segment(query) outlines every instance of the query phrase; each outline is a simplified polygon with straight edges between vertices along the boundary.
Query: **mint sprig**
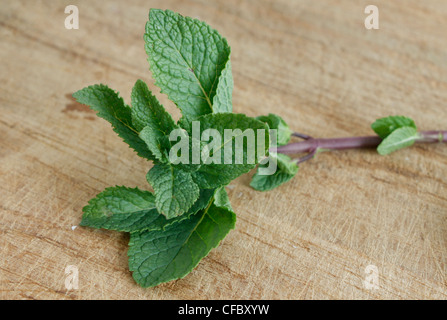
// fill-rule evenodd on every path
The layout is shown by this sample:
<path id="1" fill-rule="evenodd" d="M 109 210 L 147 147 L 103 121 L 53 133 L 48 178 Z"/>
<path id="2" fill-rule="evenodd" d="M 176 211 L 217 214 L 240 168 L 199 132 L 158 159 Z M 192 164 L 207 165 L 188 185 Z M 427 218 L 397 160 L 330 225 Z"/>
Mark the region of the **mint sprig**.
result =
<path id="1" fill-rule="evenodd" d="M 225 187 L 233 180 L 258 166 L 250 184 L 254 189 L 262 191 L 272 190 L 292 179 L 298 173 L 298 164 L 313 158 L 319 151 L 374 147 L 384 155 L 412 145 L 416 142 L 446 142 L 447 131 L 430 131 L 418 132 L 413 120 L 400 115 L 379 119 L 371 126 L 378 136 L 328 139 L 315 139 L 307 135 L 293 132 L 282 117 L 272 114 L 255 118 L 232 113 L 233 79 L 229 44 L 220 34 L 205 23 L 167 10 L 151 9 L 144 37 L 146 50 L 155 83 L 181 111 L 182 117 L 176 123 L 141 79 L 136 82 L 131 93 L 131 107 L 127 105 L 117 92 L 102 84 L 86 87 L 72 95 L 78 102 L 88 105 L 112 125 L 114 131 L 141 157 L 154 162 L 146 177 L 155 192 L 121 186 L 109 187 L 88 202 L 84 208 L 81 225 L 130 233 L 128 256 L 130 269 L 136 282 L 146 288 L 186 276 L 235 226 L 236 218 Z M 294 160 L 286 154 L 308 153 L 303 157 Z M 293 136 L 304 140 L 290 143 Z"/>
<path id="2" fill-rule="evenodd" d="M 224 186 L 237 177 L 253 169 L 268 151 L 269 143 L 268 131 L 263 137 L 263 144 L 255 147 L 253 158 L 246 150 L 239 154 L 235 148 L 237 140 L 245 135 L 246 130 L 253 130 L 257 139 L 257 130 L 264 130 L 268 127 L 261 121 L 239 114 L 232 114 L 232 100 L 233 82 L 230 58 L 230 48 L 224 38 L 203 22 L 180 15 L 171 11 L 151 9 L 146 29 L 145 41 L 151 69 L 157 85 L 181 110 L 183 116 L 177 124 L 141 79 L 133 87 L 131 98 L 132 107 L 127 106 L 117 92 L 102 84 L 87 87 L 73 94 L 77 101 L 90 106 L 98 115 L 111 123 L 115 132 L 141 156 L 155 163 L 147 174 L 147 179 L 154 192 L 121 186 L 108 188 L 89 201 L 88 205 L 83 208 L 82 226 L 127 232 L 131 234 L 129 245 L 129 266 L 136 281 L 143 287 L 154 286 L 160 283 L 183 277 L 193 269 L 226 235 L 234 227 L 236 219 Z M 205 156 L 193 162 L 176 161 L 172 155 L 182 150 L 189 160 L 194 150 Z M 200 141 L 203 131 L 212 129 L 224 138 L 219 140 Z M 170 135 L 174 132 L 187 142 L 177 151 L 177 142 Z M 199 139 L 194 137 L 193 120 L 199 124 Z M 225 136 L 225 129 L 235 130 L 235 135 Z M 228 157 L 241 161 L 227 164 Z M 229 146 L 234 148 L 228 153 L 221 152 Z"/>

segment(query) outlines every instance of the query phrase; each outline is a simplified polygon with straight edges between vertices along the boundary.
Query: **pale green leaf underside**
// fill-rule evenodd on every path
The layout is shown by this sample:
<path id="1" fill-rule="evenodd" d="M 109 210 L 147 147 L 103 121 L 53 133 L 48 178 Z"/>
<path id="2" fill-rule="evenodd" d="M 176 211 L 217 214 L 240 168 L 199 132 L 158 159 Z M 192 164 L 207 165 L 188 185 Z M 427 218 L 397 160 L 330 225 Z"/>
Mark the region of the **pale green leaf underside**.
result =
<path id="1" fill-rule="evenodd" d="M 135 281 L 144 287 L 151 287 L 166 282 L 184 277 L 195 268 L 202 258 L 206 256 L 210 250 L 218 246 L 230 230 L 234 228 L 236 217 L 231 211 L 211 205 L 208 209 L 200 211 L 189 219 L 165 229 L 164 231 L 155 231 L 139 233 L 132 233 L 129 243 L 129 267 L 133 274 Z"/>
<path id="2" fill-rule="evenodd" d="M 298 171 L 298 165 L 287 156 L 283 154 L 270 153 L 269 160 L 271 161 L 275 161 L 277 165 L 277 168 L 275 173 L 271 175 L 263 175 L 259 174 L 259 168 L 254 175 L 250 184 L 253 188 L 259 191 L 268 191 L 273 189 L 289 181 L 295 176 Z M 266 167 L 269 165 L 267 164 L 261 164 L 260 167 Z"/>
<path id="3" fill-rule="evenodd" d="M 226 112 L 230 113 L 233 111 L 232 102 L 232 94 L 234 85 L 232 73 L 230 57 L 229 59 L 227 63 L 220 76 L 216 92 L 216 94 L 213 99 L 213 113 L 219 113 Z"/>
<path id="4" fill-rule="evenodd" d="M 417 128 L 413 120 L 407 117 L 401 116 L 390 116 L 388 117 L 382 118 L 375 121 L 371 126 L 374 131 L 383 139 L 384 139 L 389 135 L 395 130 L 399 128 L 406 127 L 411 127 L 417 130 Z"/>
<path id="5" fill-rule="evenodd" d="M 157 210 L 168 219 L 181 215 L 189 210 L 199 196 L 199 188 L 192 178 L 190 173 L 173 166 L 162 164 L 157 164 L 147 173 L 147 179 L 154 189 L 155 193 L 155 202 Z"/>
<path id="6" fill-rule="evenodd" d="M 132 148 L 136 151 L 138 155 L 152 161 L 156 158 L 148 149 L 145 143 L 138 137 L 138 132 L 132 123 L 131 108 L 126 105 L 121 97 L 119 97 L 118 93 L 104 85 L 100 84 L 87 87 L 76 92 L 72 95 L 78 102 L 89 106 L 93 110 L 97 111 L 97 115 L 111 123 L 114 131 Z"/>
<path id="7" fill-rule="evenodd" d="M 214 205 L 221 208 L 225 208 L 231 211 L 233 211 L 229 198 L 228 194 L 225 188 L 225 186 L 219 187 L 221 188 L 216 189 L 214 196 Z"/>
<path id="8" fill-rule="evenodd" d="M 153 154 L 156 158 L 162 162 L 167 162 L 167 158 L 164 153 L 163 147 L 161 143 L 161 139 L 165 136 L 153 126 L 149 124 L 140 131 L 139 136 L 146 144 L 148 148 Z"/>
<path id="9" fill-rule="evenodd" d="M 225 39 L 220 36 L 217 31 L 212 29 L 205 23 L 198 20 L 182 16 L 169 10 L 150 9 L 149 20 L 146 26 L 145 43 L 146 51 L 149 57 L 150 67 L 157 85 L 180 109 L 187 122 L 213 111 L 213 104 L 219 82 L 219 77 L 229 61 L 230 49 Z M 217 98 L 216 102 L 230 101 L 227 88 L 222 88 L 223 93 Z M 222 82 L 223 87 L 230 85 L 231 68 L 225 72 L 227 74 Z"/>
<path id="10" fill-rule="evenodd" d="M 291 138 L 292 131 L 287 124 L 280 116 L 271 113 L 267 116 L 260 116 L 256 117 L 256 119 L 265 123 L 269 126 L 269 129 L 273 129 L 277 130 L 276 145 L 280 146 L 288 144 Z"/>
<path id="11" fill-rule="evenodd" d="M 413 127 L 403 127 L 395 130 L 385 138 L 377 148 L 378 153 L 382 155 L 386 155 L 393 152 L 406 147 L 412 146 L 419 137 L 417 130 Z"/>

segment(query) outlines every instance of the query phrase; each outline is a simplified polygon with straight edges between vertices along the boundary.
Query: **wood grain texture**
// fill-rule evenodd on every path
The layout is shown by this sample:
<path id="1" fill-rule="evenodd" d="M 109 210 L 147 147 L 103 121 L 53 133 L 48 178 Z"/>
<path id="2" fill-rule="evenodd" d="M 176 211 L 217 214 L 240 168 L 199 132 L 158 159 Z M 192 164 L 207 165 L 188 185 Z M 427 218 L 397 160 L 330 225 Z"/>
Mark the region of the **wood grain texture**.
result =
<path id="1" fill-rule="evenodd" d="M 238 221 L 235 230 L 186 278 L 150 289 L 142 289 L 134 283 L 127 265 L 127 234 L 78 227 L 82 208 L 90 198 L 107 187 L 117 185 L 146 188 L 145 174 L 151 165 L 138 157 L 115 134 L 107 123 L 71 99 L 71 94 L 84 86 L 102 82 L 119 91 L 127 102 L 136 79 L 144 79 L 168 110 L 178 118 L 180 112 L 152 83 L 142 37 L 149 7 L 166 8 L 205 20 L 227 38 L 232 48 L 232 61 L 235 85 L 233 110 L 253 116 L 274 112 L 284 117 L 295 131 L 319 137 L 371 135 L 370 125 L 376 118 L 393 114 L 403 114 L 414 118 L 421 129 L 447 129 L 447 3 L 441 0 L 375 1 L 380 10 L 380 30 L 366 30 L 364 25 L 366 1 L 333 0 L 171 1 L 76 1 L 80 12 L 80 30 L 66 30 L 64 8 L 72 1 L 0 1 L 0 299 L 413 299 L 447 299 L 447 147 L 442 145 L 416 146 L 382 158 L 373 151 L 351 151 L 324 153 L 302 165 L 298 176 L 286 185 L 267 193 L 256 192 L 249 187 L 250 174 L 233 181 L 228 190 Z M 363 283 L 367 265 L 376 265 L 379 271 L 379 290 L 367 290 Z M 79 269 L 79 290 L 67 290 L 65 268 L 73 264 Z"/>

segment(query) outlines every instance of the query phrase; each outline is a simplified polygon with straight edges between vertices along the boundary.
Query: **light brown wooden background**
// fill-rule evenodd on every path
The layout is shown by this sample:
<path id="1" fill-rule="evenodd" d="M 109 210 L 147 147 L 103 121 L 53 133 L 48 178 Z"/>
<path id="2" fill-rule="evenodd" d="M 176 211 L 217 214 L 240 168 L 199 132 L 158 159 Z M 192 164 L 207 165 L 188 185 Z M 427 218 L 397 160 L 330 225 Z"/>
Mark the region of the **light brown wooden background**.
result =
<path id="1" fill-rule="evenodd" d="M 34 1 L 0 0 L 0 298 L 31 299 L 286 299 L 354 299 L 447 298 L 447 147 L 442 145 L 418 146 L 382 158 L 373 151 L 353 151 L 326 153 L 303 165 L 298 176 L 288 184 L 268 193 L 257 192 L 249 188 L 250 174 L 235 180 L 228 190 L 238 218 L 236 229 L 186 278 L 150 289 L 142 289 L 134 283 L 127 265 L 127 234 L 78 227 L 82 208 L 90 198 L 108 186 L 119 185 L 149 187 L 144 177 L 151 164 L 136 156 L 115 134 L 107 123 L 71 99 L 71 94 L 84 86 L 102 82 L 121 92 L 128 103 L 133 83 L 139 78 L 145 80 L 171 113 L 178 117 L 178 111 L 154 85 L 149 71 L 142 38 L 149 8 L 165 8 L 205 20 L 227 38 L 231 46 L 235 85 L 234 110 L 254 116 L 274 112 L 284 117 L 294 130 L 315 136 L 329 137 L 371 134 L 370 125 L 376 118 L 393 114 L 403 114 L 414 118 L 421 129 L 447 129 L 447 1 L 374 1 L 380 11 L 380 30 L 366 30 L 364 9 L 370 1 L 257 0 L 187 1 Z M 76 3 L 80 12 L 80 30 L 65 30 L 64 7 Z M 364 289 L 365 269 L 370 264 L 378 266 L 379 290 Z M 79 290 L 67 290 L 65 268 L 73 264 L 79 269 Z"/>

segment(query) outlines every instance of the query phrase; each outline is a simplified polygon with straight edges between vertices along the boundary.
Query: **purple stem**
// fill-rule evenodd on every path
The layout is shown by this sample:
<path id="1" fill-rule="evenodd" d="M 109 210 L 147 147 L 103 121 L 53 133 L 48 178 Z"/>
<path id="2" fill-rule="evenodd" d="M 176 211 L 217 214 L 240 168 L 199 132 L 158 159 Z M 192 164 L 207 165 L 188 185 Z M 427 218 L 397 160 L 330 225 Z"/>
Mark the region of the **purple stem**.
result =
<path id="1" fill-rule="evenodd" d="M 382 139 L 377 136 L 364 136 L 362 137 L 334 138 L 326 139 L 319 139 L 309 138 L 306 140 L 299 142 L 277 147 L 276 152 L 286 154 L 295 154 L 309 152 L 313 152 L 318 149 L 337 150 L 351 149 L 370 148 L 376 148 L 381 143 Z M 418 143 L 426 143 L 447 142 L 447 131 L 422 131 L 419 138 L 415 141 Z M 294 134 L 294 136 L 301 137 L 307 136 L 308 135 Z"/>
<path id="2" fill-rule="evenodd" d="M 313 138 L 312 137 L 307 135 L 295 132 L 291 134 L 293 135 L 292 136 L 298 137 L 304 140 L 308 140 Z"/>
<path id="3" fill-rule="evenodd" d="M 295 160 L 297 165 L 298 164 L 299 164 L 311 159 L 316 155 L 317 151 L 317 149 L 314 149 L 305 156 L 302 157 Z"/>
<path id="4" fill-rule="evenodd" d="M 432 131 L 424 131 L 420 132 L 421 138 L 416 142 L 423 143 L 430 143 L 443 142 L 447 142 L 447 131 L 438 131 L 434 130 Z"/>

